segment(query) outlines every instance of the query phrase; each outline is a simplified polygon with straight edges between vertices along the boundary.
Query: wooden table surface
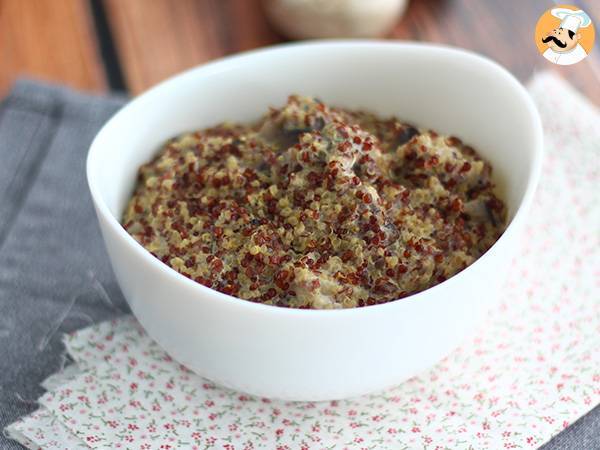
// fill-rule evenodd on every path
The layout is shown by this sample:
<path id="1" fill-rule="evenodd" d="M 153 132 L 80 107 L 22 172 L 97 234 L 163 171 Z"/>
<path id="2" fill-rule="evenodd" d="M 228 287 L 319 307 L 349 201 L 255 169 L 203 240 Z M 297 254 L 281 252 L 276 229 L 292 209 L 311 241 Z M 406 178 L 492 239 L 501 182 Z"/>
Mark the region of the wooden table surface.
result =
<path id="1" fill-rule="evenodd" d="M 228 54 L 285 41 L 267 23 L 258 0 L 0 0 L 0 96 L 4 95 L 18 75 L 50 80 L 81 89 L 99 92 L 122 89 L 136 95 L 163 79 L 182 70 Z M 392 39 L 429 41 L 459 46 L 487 55 L 505 66 L 525 83 L 537 70 L 554 70 L 571 82 L 596 104 L 600 105 L 600 43 L 585 61 L 573 66 L 556 66 L 548 62 L 537 53 L 533 39 L 535 24 L 542 12 L 555 4 L 548 0 L 411 0 L 406 13 L 388 37 Z M 600 25 L 600 0 L 580 0 L 572 3 L 579 5 Z"/>

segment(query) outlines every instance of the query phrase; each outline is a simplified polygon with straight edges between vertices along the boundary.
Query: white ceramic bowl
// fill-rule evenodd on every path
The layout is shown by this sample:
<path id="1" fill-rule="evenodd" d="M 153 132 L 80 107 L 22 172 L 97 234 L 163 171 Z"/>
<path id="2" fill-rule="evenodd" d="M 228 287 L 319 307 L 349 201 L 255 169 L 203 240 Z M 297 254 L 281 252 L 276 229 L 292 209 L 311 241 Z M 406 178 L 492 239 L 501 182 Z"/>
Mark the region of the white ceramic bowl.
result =
<path id="1" fill-rule="evenodd" d="M 474 329 L 495 297 L 519 242 L 518 237 L 541 170 L 542 132 L 539 116 L 527 92 L 507 71 L 490 60 L 462 50 L 424 44 L 370 41 L 326 41 L 280 46 L 234 56 L 187 71 L 164 82 L 130 102 L 103 127 L 92 144 L 87 161 L 88 181 L 106 245 L 119 284 L 132 310 L 149 334 L 173 357 L 197 373 L 224 386 L 262 396 L 296 400 L 337 399 L 371 392 L 395 385 L 433 365 L 451 351 Z M 392 114 L 416 124 L 461 137 L 492 163 L 499 189 L 508 206 L 510 225 L 493 247 L 470 267 L 439 285 L 405 299 L 381 305 L 345 310 L 296 310 L 251 303 L 215 291 L 186 278 L 153 257 L 120 226 L 119 220 L 134 186 L 139 165 L 149 160 L 165 141 L 175 135 L 228 120 L 245 122 L 256 119 L 271 106 L 282 105 L 290 93 L 311 94 L 340 107 L 368 109 L 383 115 Z"/>

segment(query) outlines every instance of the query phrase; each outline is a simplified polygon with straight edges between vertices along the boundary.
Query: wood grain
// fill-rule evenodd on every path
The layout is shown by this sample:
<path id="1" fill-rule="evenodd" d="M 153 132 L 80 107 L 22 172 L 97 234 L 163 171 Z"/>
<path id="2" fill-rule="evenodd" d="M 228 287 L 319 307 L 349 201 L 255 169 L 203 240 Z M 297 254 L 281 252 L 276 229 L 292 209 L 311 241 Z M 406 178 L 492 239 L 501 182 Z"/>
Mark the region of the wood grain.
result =
<path id="1" fill-rule="evenodd" d="M 177 72 L 222 56 L 280 42 L 284 40 L 267 23 L 258 0 L 90 0 L 103 2 L 109 25 L 129 91 L 136 94 Z M 576 65 L 563 67 L 552 65 L 537 53 L 533 39 L 534 28 L 539 14 L 552 5 L 546 0 L 511 1 L 481 0 L 411 0 L 406 14 L 389 36 L 393 39 L 438 42 L 470 49 L 488 56 L 505 66 L 521 80 L 526 81 L 538 70 L 553 70 L 571 82 L 593 101 L 600 105 L 600 43 L 596 42 L 596 49 L 585 61 Z M 87 0 L 0 0 L 0 96 L 17 76 L 26 75 L 57 81 L 77 88 L 100 91 L 107 88 Z M 600 25 L 600 1 L 582 0 L 577 2 Z"/>
<path id="2" fill-rule="evenodd" d="M 128 87 L 134 93 L 138 93 L 169 76 L 182 70 L 218 57 L 274 42 L 277 39 L 266 23 L 256 1 L 184 0 L 173 1 L 167 0 L 105 0 L 105 6 Z"/>
<path id="3" fill-rule="evenodd" d="M 106 87 L 103 67 L 97 50 L 93 25 L 87 2 L 80 0 L 0 0 L 0 97 L 6 92 L 18 76 L 29 76 L 66 84 L 75 88 L 96 91 L 105 91 Z"/>
<path id="4" fill-rule="evenodd" d="M 159 81 L 179 71 L 215 58 L 239 51 L 280 42 L 282 38 L 267 24 L 258 0 L 126 0 L 104 0 L 129 88 L 134 93 L 138 93 Z M 389 37 L 395 39 L 430 41 L 463 47 L 486 55 L 504 65 L 524 82 L 537 71 L 547 69 L 560 73 L 600 105 L 600 81 L 591 68 L 589 61 L 571 67 L 557 67 L 548 62 L 537 53 L 533 39 L 533 34 L 538 17 L 551 5 L 547 0 L 509 1 L 485 0 L 412 0 L 405 16 L 398 24 Z M 600 2 L 589 0 L 580 3 L 583 8 L 600 22 Z"/>

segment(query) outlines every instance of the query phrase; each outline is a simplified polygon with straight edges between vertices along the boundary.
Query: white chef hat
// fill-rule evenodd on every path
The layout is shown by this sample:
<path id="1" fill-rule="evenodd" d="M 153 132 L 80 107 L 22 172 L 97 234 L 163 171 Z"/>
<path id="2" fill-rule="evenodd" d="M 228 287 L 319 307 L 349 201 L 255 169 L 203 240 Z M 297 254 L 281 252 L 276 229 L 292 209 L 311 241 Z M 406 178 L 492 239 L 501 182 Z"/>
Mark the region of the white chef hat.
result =
<path id="1" fill-rule="evenodd" d="M 560 27 L 564 29 L 570 30 L 576 33 L 580 27 L 584 28 L 590 25 L 591 21 L 590 17 L 582 10 L 572 10 L 565 8 L 555 8 L 551 10 L 551 14 L 557 18 L 561 19 Z"/>

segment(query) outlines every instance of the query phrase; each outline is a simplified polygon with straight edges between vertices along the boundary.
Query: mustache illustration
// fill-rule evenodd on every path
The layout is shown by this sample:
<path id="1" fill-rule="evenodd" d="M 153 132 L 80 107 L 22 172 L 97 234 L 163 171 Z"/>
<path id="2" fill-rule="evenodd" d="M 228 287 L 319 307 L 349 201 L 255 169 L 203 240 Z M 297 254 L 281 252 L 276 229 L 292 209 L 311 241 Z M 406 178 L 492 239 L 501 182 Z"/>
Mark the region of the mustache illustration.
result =
<path id="1" fill-rule="evenodd" d="M 548 41 L 553 41 L 557 46 L 561 48 L 565 48 L 567 44 L 561 41 L 557 38 L 554 36 L 547 36 L 546 38 L 542 38 L 542 42 L 545 43 L 550 42 Z"/>

